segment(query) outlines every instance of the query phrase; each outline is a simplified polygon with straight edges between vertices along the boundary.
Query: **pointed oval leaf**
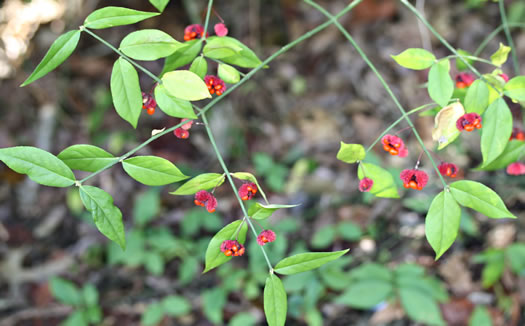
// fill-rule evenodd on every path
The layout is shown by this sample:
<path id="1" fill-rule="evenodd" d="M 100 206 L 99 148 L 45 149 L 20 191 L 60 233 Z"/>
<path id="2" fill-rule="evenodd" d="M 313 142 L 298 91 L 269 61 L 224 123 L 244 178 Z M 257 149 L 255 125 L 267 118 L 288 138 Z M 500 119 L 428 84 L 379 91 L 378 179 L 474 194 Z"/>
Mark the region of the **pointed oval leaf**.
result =
<path id="1" fill-rule="evenodd" d="M 75 49 L 79 41 L 81 30 L 73 30 L 59 36 L 53 43 L 42 60 L 28 78 L 23 83 L 21 87 L 25 86 L 44 76 L 57 67 L 67 59 Z"/>
<path id="2" fill-rule="evenodd" d="M 280 278 L 273 274 L 270 274 L 266 280 L 264 291 L 264 310 L 267 322 L 269 326 L 284 326 L 286 321 L 287 307 L 287 297 L 286 292 Z"/>
<path id="3" fill-rule="evenodd" d="M 436 301 L 426 293 L 412 288 L 400 288 L 398 291 L 401 303 L 405 311 L 413 320 L 431 325 L 440 326 L 445 324 L 442 318 L 440 309 Z"/>
<path id="4" fill-rule="evenodd" d="M 513 126 L 512 115 L 509 108 L 506 103 L 502 98 L 499 98 L 490 105 L 483 116 L 483 124 L 481 138 L 481 149 L 483 160 L 483 165 L 487 165 L 494 161 L 505 149 L 512 133 Z"/>
<path id="5" fill-rule="evenodd" d="M 167 92 L 171 95 L 182 100 L 195 101 L 211 97 L 209 90 L 203 80 L 193 72 L 185 70 L 176 70 L 165 74 L 162 78 L 163 84 Z"/>
<path id="6" fill-rule="evenodd" d="M 190 101 L 182 100 L 172 96 L 168 93 L 163 85 L 157 85 L 155 88 L 155 98 L 160 109 L 166 114 L 170 116 L 180 118 L 197 119 Z"/>
<path id="7" fill-rule="evenodd" d="M 119 208 L 113 204 L 113 199 L 110 194 L 99 188 L 91 186 L 79 186 L 80 196 L 83 203 L 87 210 L 91 212 L 95 223 L 100 232 L 113 241 L 120 245 L 120 246 L 124 250 L 126 245 L 124 227 L 122 220 L 122 214 Z"/>
<path id="8" fill-rule="evenodd" d="M 298 273 L 314 269 L 319 267 L 338 258 L 343 255 L 349 251 L 349 249 L 339 251 L 331 252 L 315 252 L 303 253 L 299 254 L 289 257 L 283 259 L 275 266 L 274 271 L 280 274 L 289 275 Z"/>
<path id="9" fill-rule="evenodd" d="M 438 141 L 438 150 L 442 149 L 454 141 L 460 135 L 460 131 L 457 128 L 456 123 L 459 118 L 465 114 L 465 110 L 460 102 L 455 102 L 448 106 L 444 107 L 439 111 L 435 117 L 435 123 L 434 128 L 432 132 L 432 137 L 434 141 Z"/>
<path id="10" fill-rule="evenodd" d="M 421 70 L 429 68 L 436 61 L 436 57 L 430 52 L 426 50 L 418 48 L 410 48 L 397 55 L 392 55 L 392 58 L 400 65 L 408 69 Z"/>
<path id="11" fill-rule="evenodd" d="M 486 308 L 486 307 L 481 305 L 477 305 L 474 310 L 469 320 L 469 322 L 468 326 L 493 326 L 491 316 L 489 312 Z"/>
<path id="12" fill-rule="evenodd" d="M 491 218 L 516 218 L 506 207 L 503 201 L 498 194 L 488 187 L 478 182 L 465 180 L 455 182 L 450 185 L 450 189 L 455 200 L 461 205 L 475 210 Z"/>
<path id="13" fill-rule="evenodd" d="M 436 63 L 431 66 L 428 76 L 428 92 L 430 97 L 437 103 L 444 108 L 447 105 L 452 96 L 454 89 L 454 84 L 449 74 L 450 66 L 449 59 L 443 60 Z"/>
<path id="14" fill-rule="evenodd" d="M 238 83 L 240 80 L 240 74 L 238 70 L 231 66 L 223 63 L 220 63 L 218 69 L 218 75 L 223 81 L 227 83 L 234 84 Z"/>
<path id="15" fill-rule="evenodd" d="M 240 180 L 246 180 L 255 183 L 258 189 L 258 190 L 265 201 L 267 204 L 268 202 L 267 198 L 262 188 L 259 184 L 256 178 L 253 174 L 246 172 L 234 172 L 236 173 L 231 173 L 231 176 Z"/>
<path id="16" fill-rule="evenodd" d="M 205 270 L 202 272 L 205 273 L 214 268 L 232 259 L 232 256 L 228 257 L 221 252 L 220 247 L 223 241 L 228 240 L 236 240 L 243 245 L 246 239 L 246 235 L 248 228 L 247 223 L 245 223 L 241 220 L 237 220 L 227 225 L 218 232 L 210 241 L 207 248 L 205 256 Z"/>
<path id="17" fill-rule="evenodd" d="M 212 173 L 206 173 L 197 176 L 193 178 L 185 183 L 175 191 L 170 193 L 174 195 L 191 195 L 196 193 L 201 190 L 206 190 L 214 188 L 220 186 L 225 180 L 224 174 Z"/>
<path id="18" fill-rule="evenodd" d="M 504 168 L 510 164 L 517 161 L 523 154 L 525 150 L 525 142 L 518 140 L 510 140 L 507 144 L 503 152 L 495 159 L 490 163 L 486 165 L 481 165 L 475 170 L 481 170 L 490 171 L 499 170 Z"/>
<path id="19" fill-rule="evenodd" d="M 189 70 L 194 73 L 198 75 L 200 78 L 204 79 L 207 73 L 208 65 L 206 59 L 202 56 L 200 56 L 196 58 L 195 59 L 192 63 Z"/>
<path id="20" fill-rule="evenodd" d="M 80 291 L 77 286 L 73 283 L 67 280 L 57 277 L 53 277 L 49 282 L 49 288 L 54 297 L 62 303 L 69 305 L 77 306 L 82 304 L 82 296 Z"/>
<path id="21" fill-rule="evenodd" d="M 361 280 L 350 285 L 343 294 L 335 299 L 335 303 L 347 305 L 354 308 L 365 309 L 373 308 L 390 297 L 393 291 L 393 288 L 391 283 L 378 280 L 372 280 Z"/>
<path id="22" fill-rule="evenodd" d="M 184 46 L 183 43 L 178 42 L 165 32 L 155 29 L 145 29 L 128 34 L 122 41 L 119 48 L 123 53 L 131 58 L 138 60 L 158 60 L 156 59 L 167 57 L 172 54 L 178 49 Z"/>
<path id="23" fill-rule="evenodd" d="M 433 199 L 425 220 L 425 231 L 426 237 L 436 254 L 436 261 L 453 243 L 458 235 L 461 213 L 461 209 L 450 192 L 448 191 L 442 191 Z"/>
<path id="24" fill-rule="evenodd" d="M 0 149 L 0 160 L 17 173 L 26 174 L 29 178 L 38 183 L 46 186 L 59 187 L 67 187 L 73 185 L 75 181 L 75 176 L 69 167 L 57 157 L 48 152 L 38 148 L 26 146 L 13 147 Z"/>
<path id="25" fill-rule="evenodd" d="M 110 87 L 113 103 L 118 114 L 135 128 L 136 128 L 142 108 L 142 95 L 137 72 L 129 62 L 121 57 L 114 64 L 111 76 Z"/>
<path id="26" fill-rule="evenodd" d="M 139 11 L 122 7 L 109 6 L 94 11 L 85 19 L 84 24 L 85 27 L 93 29 L 101 29 L 118 26 L 133 24 L 146 19 L 159 15 L 159 13 Z"/>
<path id="27" fill-rule="evenodd" d="M 208 40 L 203 52 L 205 56 L 215 59 L 219 59 L 223 62 L 245 68 L 252 68 L 256 67 L 262 63 L 255 53 L 245 45 L 236 39 L 226 36 L 221 37 L 213 36 L 206 39 Z"/>
<path id="28" fill-rule="evenodd" d="M 337 154 L 337 159 L 338 159 L 346 163 L 355 163 L 364 159 L 366 154 L 364 147 L 360 144 L 347 144 L 341 141 L 339 150 Z"/>
<path id="29" fill-rule="evenodd" d="M 165 8 L 169 2 L 169 0 L 149 0 L 149 1 L 159 12 L 163 12 Z"/>
<path id="30" fill-rule="evenodd" d="M 511 51 L 511 47 L 505 45 L 501 43 L 499 45 L 499 49 L 493 54 L 492 54 L 490 58 L 492 63 L 495 65 L 500 66 L 506 62 L 508 57 L 508 55 Z"/>
<path id="31" fill-rule="evenodd" d="M 200 52 L 202 47 L 203 39 L 197 39 L 189 41 L 183 43 L 183 47 L 178 48 L 172 55 L 168 56 L 165 60 L 164 66 L 160 75 L 163 76 L 167 72 L 174 70 L 190 63 L 195 59 Z"/>
<path id="32" fill-rule="evenodd" d="M 135 180 L 149 186 L 158 186 L 165 185 L 187 179 L 188 177 L 181 173 L 181 171 L 171 162 L 163 158 L 155 156 L 136 156 L 125 160 L 122 162 L 124 170 Z"/>
<path id="33" fill-rule="evenodd" d="M 487 86 L 484 81 L 479 79 L 474 81 L 474 83 L 468 88 L 465 99 L 465 107 L 467 114 L 472 112 L 480 114 L 479 115 L 483 114 L 489 103 L 489 90 Z"/>
<path id="34" fill-rule="evenodd" d="M 525 101 L 525 76 L 518 76 L 513 78 L 506 83 L 504 87 L 504 94 L 508 96 L 512 99 L 516 101 Z"/>
<path id="35" fill-rule="evenodd" d="M 152 326 L 156 325 L 161 321 L 164 316 L 165 312 L 165 310 L 162 304 L 157 302 L 151 304 L 149 304 L 142 315 L 141 320 L 141 325 L 148 326 Z"/>
<path id="36" fill-rule="evenodd" d="M 358 176 L 361 181 L 365 176 L 372 179 L 374 182 L 370 192 L 371 193 L 378 197 L 391 198 L 399 198 L 398 191 L 392 175 L 386 170 L 376 165 L 370 163 L 366 163 L 360 162 L 358 170 Z"/>
<path id="37" fill-rule="evenodd" d="M 258 203 L 254 204 L 256 205 L 251 206 L 249 210 L 248 209 L 248 214 L 251 218 L 256 219 L 265 219 L 269 217 L 277 210 L 283 208 L 290 208 L 295 207 L 300 205 L 284 205 L 274 204 L 266 205 Z"/>
<path id="38" fill-rule="evenodd" d="M 73 145 L 65 149 L 56 156 L 66 164 L 66 165 L 72 169 L 90 172 L 95 172 L 119 160 L 103 149 L 92 145 L 84 144 L 76 144 L 78 145 Z"/>

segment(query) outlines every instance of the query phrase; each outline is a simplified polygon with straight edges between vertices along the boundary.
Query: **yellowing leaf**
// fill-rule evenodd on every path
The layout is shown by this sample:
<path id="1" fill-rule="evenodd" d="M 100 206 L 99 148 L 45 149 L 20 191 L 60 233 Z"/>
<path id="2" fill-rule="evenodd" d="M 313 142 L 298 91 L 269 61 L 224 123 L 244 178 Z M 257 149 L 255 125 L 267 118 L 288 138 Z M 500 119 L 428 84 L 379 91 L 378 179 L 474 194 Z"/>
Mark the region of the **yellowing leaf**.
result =
<path id="1" fill-rule="evenodd" d="M 457 102 L 452 104 L 441 109 L 438 113 L 435 118 L 435 124 L 434 128 L 432 132 L 432 137 L 434 141 L 438 141 L 438 150 L 442 149 L 452 142 L 458 137 L 460 132 L 456 126 L 456 122 L 461 116 L 465 114 L 465 110 L 463 106 L 460 102 Z"/>

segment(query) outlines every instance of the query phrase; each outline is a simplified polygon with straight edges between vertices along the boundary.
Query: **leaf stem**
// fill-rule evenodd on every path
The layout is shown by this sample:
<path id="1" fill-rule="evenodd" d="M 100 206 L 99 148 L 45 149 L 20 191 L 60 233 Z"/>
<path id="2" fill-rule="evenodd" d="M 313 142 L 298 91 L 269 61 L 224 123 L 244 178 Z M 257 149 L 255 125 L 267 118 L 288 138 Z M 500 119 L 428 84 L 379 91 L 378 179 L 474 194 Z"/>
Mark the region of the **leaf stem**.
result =
<path id="1" fill-rule="evenodd" d="M 510 31 L 508 24 L 506 13 L 505 14 L 504 2 L 503 0 L 499 0 L 499 4 L 500 14 L 504 31 L 508 43 L 511 48 L 511 53 L 513 64 L 514 69 L 516 76 L 520 74 L 519 63 L 515 47 Z"/>
<path id="2" fill-rule="evenodd" d="M 209 0 L 207 10 L 204 27 L 204 34 L 202 37 L 205 41 L 207 37 L 207 30 L 209 22 L 210 14 L 212 10 L 213 6 L 213 0 Z"/>
<path id="3" fill-rule="evenodd" d="M 305 0 L 305 2 L 324 14 L 326 17 L 331 19 L 333 23 L 341 32 L 353 46 L 377 77 L 402 114 L 402 118 L 405 120 L 412 130 L 417 140 L 425 152 L 436 172 L 437 172 L 442 183 L 445 189 L 447 187 L 447 183 L 441 175 L 435 161 L 434 160 L 428 150 L 412 122 L 408 117 L 408 115 L 391 89 L 382 76 L 361 48 L 355 41 L 342 25 L 338 22 L 336 18 L 323 8 L 311 0 Z"/>
<path id="4" fill-rule="evenodd" d="M 201 117 L 204 123 L 210 142 L 218 160 L 225 173 L 227 178 L 238 201 L 242 211 L 244 215 L 244 218 L 247 222 L 255 237 L 258 236 L 257 232 L 248 214 L 243 202 L 238 193 L 235 185 L 228 169 L 218 148 L 215 139 L 209 126 L 209 124 L 205 114 L 201 110 Z M 274 269 L 273 268 L 265 250 L 263 246 L 258 246 L 260 247 L 270 271 Z"/>
<path id="5" fill-rule="evenodd" d="M 137 63 L 132 59 L 127 56 L 108 42 L 84 26 L 80 26 L 79 29 L 82 31 L 84 31 L 102 43 L 115 52 L 123 58 L 139 69 L 150 77 L 157 82 L 157 83 L 162 84 L 162 80 L 148 70 Z"/>
<path id="6" fill-rule="evenodd" d="M 204 114 L 218 102 L 250 79 L 260 70 L 266 66 L 276 58 L 290 49 L 321 31 L 332 24 L 332 20 L 329 20 L 304 34 L 295 40 L 289 43 L 281 48 L 244 76 L 240 81 L 240 82 L 227 89 L 221 96 L 217 96 L 207 104 L 197 116 Z M 182 122 L 161 132 L 151 137 L 135 148 L 123 155 L 119 157 L 119 159 L 103 168 L 89 175 L 80 181 L 81 183 L 110 168 L 133 154 L 155 140 L 173 131 L 184 124 Z M 351 10 L 363 0 L 355 0 L 333 17 L 340 18 Z M 94 37 L 104 43 L 105 43 L 116 51 L 120 52 L 102 39 L 92 33 Z M 84 31 L 89 31 L 85 28 L 84 26 Z"/>
<path id="7" fill-rule="evenodd" d="M 504 26 L 502 23 L 500 26 L 499 26 L 486 37 L 480 44 L 474 53 L 474 56 L 479 56 L 480 53 L 484 50 L 487 45 L 497 34 L 503 30 Z M 525 24 L 521 23 L 508 23 L 507 25 L 510 29 L 510 27 L 515 28 L 513 27 L 525 28 Z"/>
<path id="8" fill-rule="evenodd" d="M 476 56 L 463 55 L 462 57 L 466 59 L 480 62 L 488 64 L 499 68 L 500 66 L 493 63 L 489 60 L 484 59 Z M 457 55 L 451 55 L 438 59 L 438 61 L 440 61 L 448 59 L 456 59 L 460 57 Z"/>

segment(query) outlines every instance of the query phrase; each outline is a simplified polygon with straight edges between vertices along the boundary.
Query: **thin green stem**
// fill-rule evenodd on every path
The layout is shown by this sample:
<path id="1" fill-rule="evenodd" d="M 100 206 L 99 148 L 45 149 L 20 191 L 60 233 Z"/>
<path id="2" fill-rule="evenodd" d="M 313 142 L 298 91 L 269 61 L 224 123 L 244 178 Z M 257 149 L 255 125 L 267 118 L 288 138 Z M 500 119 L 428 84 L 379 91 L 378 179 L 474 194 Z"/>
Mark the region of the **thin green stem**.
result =
<path id="1" fill-rule="evenodd" d="M 463 58 L 474 61 L 482 62 L 483 63 L 494 66 L 499 68 L 500 66 L 497 65 L 488 60 L 474 56 L 463 55 Z M 456 55 L 450 55 L 439 59 L 438 61 L 441 61 L 447 59 L 454 59 L 460 57 Z"/>
<path id="2" fill-rule="evenodd" d="M 227 89 L 221 96 L 217 96 L 204 107 L 196 116 L 199 116 L 211 109 L 214 105 L 250 79 L 260 70 L 266 66 L 277 57 L 286 52 L 298 44 L 316 34 L 332 24 L 331 20 L 329 20 L 284 46 L 269 57 L 243 77 L 240 82 Z M 155 140 L 173 131 L 184 124 L 182 122 L 161 132 L 153 136 L 135 148 L 123 155 L 116 161 L 82 179 L 79 183 L 81 183 L 95 176 L 117 164 Z M 334 17 L 340 18 L 359 4 L 362 0 L 355 0 L 345 8 L 338 14 Z M 91 34 L 104 43 L 105 41 L 94 34 Z M 113 46 L 106 42 L 109 47 Z M 116 49 L 113 50 L 117 51 L 121 52 Z"/>
<path id="3" fill-rule="evenodd" d="M 502 95 L 498 88 L 491 83 L 474 67 L 466 60 L 464 55 L 459 54 L 455 48 L 450 45 L 434 28 L 423 16 L 419 11 L 406 0 L 400 0 L 409 10 L 413 12 L 420 21 L 424 23 L 427 28 L 435 35 L 438 40 L 463 62 L 470 70 L 488 85 L 495 90 L 498 94 Z"/>
<path id="4" fill-rule="evenodd" d="M 323 8 L 317 4 L 310 0 L 305 0 L 305 2 L 324 14 L 326 17 L 331 19 L 333 23 L 341 32 L 353 46 L 377 77 L 402 114 L 402 118 L 405 120 L 412 130 L 417 140 L 426 154 L 439 177 L 444 187 L 446 188 L 447 184 L 440 173 L 436 163 L 429 152 L 420 136 L 411 120 L 409 118 L 407 113 L 398 100 L 391 89 L 382 76 L 364 52 L 342 25 L 338 22 L 336 18 Z"/>
<path id="5" fill-rule="evenodd" d="M 506 35 L 507 41 L 509 45 L 511 48 L 511 53 L 514 69 L 516 76 L 520 74 L 519 63 L 515 47 L 510 31 L 508 24 L 506 13 L 505 14 L 504 2 L 503 0 L 499 0 L 499 4 L 500 14 L 505 35 Z"/>
<path id="6" fill-rule="evenodd" d="M 474 53 L 474 56 L 479 56 L 479 55 L 485 48 L 488 44 L 497 34 L 503 30 L 504 26 L 502 23 L 500 26 L 499 26 L 486 37 L 480 44 Z M 517 27 L 521 28 L 525 28 L 525 24 L 521 23 L 509 23 L 506 25 L 510 28 L 514 28 Z"/>
<path id="7" fill-rule="evenodd" d="M 402 121 L 405 120 L 405 116 L 401 116 L 387 128 L 381 134 L 366 150 L 367 153 L 379 142 L 381 138 L 382 138 L 392 129 Z M 410 111 L 405 114 L 408 116 L 412 114 L 428 108 L 432 106 L 437 106 L 437 104 L 435 103 L 430 103 L 421 106 Z"/>
<path id="8" fill-rule="evenodd" d="M 213 0 L 209 0 L 207 10 L 204 27 L 204 34 L 202 37 L 205 41 L 207 37 L 206 35 L 207 33 L 207 30 L 209 22 L 210 14 L 212 10 L 213 4 Z"/>
<path id="9" fill-rule="evenodd" d="M 82 31 L 84 31 L 102 43 L 115 52 L 120 56 L 142 71 L 158 83 L 162 85 L 162 80 L 148 70 L 137 63 L 132 59 L 127 56 L 108 42 L 103 39 L 84 26 L 80 26 L 79 29 Z"/>
<path id="10" fill-rule="evenodd" d="M 218 148 L 215 139 L 209 126 L 209 124 L 205 114 L 203 112 L 201 116 L 204 123 L 210 142 L 218 160 L 227 178 L 238 201 L 244 215 L 244 218 L 247 222 L 255 237 L 258 236 L 257 232 L 248 214 L 243 202 L 238 193 L 236 187 L 228 169 Z M 264 256 L 270 271 L 270 274 L 273 270 L 273 268 L 265 250 L 263 246 L 259 246 Z"/>

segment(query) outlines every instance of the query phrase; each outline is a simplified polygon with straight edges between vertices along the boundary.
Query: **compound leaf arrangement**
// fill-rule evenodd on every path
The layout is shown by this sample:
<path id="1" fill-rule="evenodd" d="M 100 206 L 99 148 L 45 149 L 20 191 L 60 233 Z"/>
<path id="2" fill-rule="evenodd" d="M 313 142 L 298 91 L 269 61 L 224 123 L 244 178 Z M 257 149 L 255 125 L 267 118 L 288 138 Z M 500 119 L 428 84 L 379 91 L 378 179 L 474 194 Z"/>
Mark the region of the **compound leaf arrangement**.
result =
<path id="1" fill-rule="evenodd" d="M 214 25 L 215 35 L 209 36 L 208 25 L 214 0 L 210 0 L 204 25 L 194 24 L 186 27 L 183 40 L 178 40 L 164 31 L 153 29 L 136 30 L 123 38 L 118 48 L 99 37 L 93 30 L 133 24 L 160 15 L 170 0 L 149 0 L 159 12 L 147 12 L 111 6 L 98 9 L 86 17 L 83 25 L 58 37 L 34 71 L 21 86 L 29 85 L 56 68 L 70 56 L 84 34 L 90 35 L 114 51 L 117 56 L 111 74 L 110 89 L 116 113 L 134 128 L 139 128 L 142 109 L 152 116 L 158 106 L 165 115 L 181 119 L 177 125 L 162 130 L 128 153 L 116 158 L 104 149 L 88 144 L 73 145 L 65 149 L 56 156 L 39 148 L 25 146 L 0 149 L 0 160 L 16 172 L 24 174 L 39 184 L 54 187 L 78 187 L 81 201 L 101 233 L 124 249 L 126 244 L 122 214 L 109 193 L 98 187 L 85 184 L 103 171 L 119 164 L 129 176 L 138 182 L 150 186 L 162 186 L 184 181 L 182 185 L 172 191 L 172 195 L 191 196 L 194 203 L 212 214 L 220 204 L 213 192 L 227 181 L 238 201 L 242 216 L 222 228 L 210 239 L 205 256 L 205 273 L 248 252 L 244 246 L 249 232 L 255 237 L 269 270 L 264 289 L 264 309 L 268 324 L 272 326 L 285 325 L 287 312 L 287 295 L 279 275 L 291 275 L 316 269 L 346 254 L 348 250 L 300 253 L 283 259 L 273 266 L 264 247 L 280 236 L 270 229 L 257 230 L 252 221 L 270 218 L 276 210 L 291 208 L 297 205 L 270 204 L 255 175 L 247 172 L 230 173 L 217 147 L 206 114 L 216 103 L 268 65 L 274 58 L 333 23 L 357 50 L 377 76 L 400 110 L 402 117 L 381 134 L 370 147 L 342 142 L 337 158 L 346 163 L 358 165 L 359 190 L 384 198 L 400 198 L 397 178 L 408 191 L 420 191 L 437 179 L 442 189 L 434 198 L 427 212 L 425 234 L 438 259 L 448 250 L 457 237 L 462 209 L 468 208 L 492 218 L 516 218 L 507 208 L 498 194 L 488 187 L 476 181 L 462 180 L 448 184 L 445 178 L 456 178 L 460 169 L 454 162 L 436 163 L 408 115 L 425 109 L 434 108 L 435 124 L 432 134 L 437 150 L 443 150 L 466 133 L 480 131 L 481 165 L 476 169 L 489 171 L 506 168 L 509 174 L 525 174 L 525 164 L 518 162 L 525 148 L 523 131 L 515 126 L 507 101 L 525 103 L 525 76 L 510 78 L 500 70 L 512 48 L 503 45 L 487 60 L 454 50 L 440 35 L 436 35 L 453 53 L 441 59 L 425 49 L 411 48 L 391 57 L 402 67 L 414 70 L 428 70 L 427 92 L 432 102 L 409 112 L 405 111 L 375 67 L 346 30 L 337 22 L 337 18 L 354 8 L 361 0 L 354 1 L 335 17 L 311 0 L 305 2 L 328 17 L 328 21 L 309 32 L 263 61 L 247 46 L 228 34 L 225 23 Z M 399 273 L 372 265 L 353 270 L 354 283 L 336 302 L 359 308 L 370 308 L 388 298 L 398 299 L 408 315 L 419 322 L 444 325 L 436 302 L 444 299 L 425 293 L 427 280 L 420 271 L 415 278 L 404 277 Z M 200 119 L 223 171 L 205 173 L 191 177 L 184 175 L 174 163 L 164 158 L 153 156 L 136 156 L 135 153 L 157 138 L 173 133 L 176 138 L 188 139 L 193 124 Z M 421 157 L 397 176 L 369 159 L 369 153 L 377 143 L 390 155 L 408 159 L 410 149 L 402 137 L 388 132 L 402 121 L 406 121 L 428 159 L 428 168 L 422 169 Z M 150 61 L 164 59 L 164 68 L 157 77 L 134 60 Z M 151 91 L 143 91 L 139 81 L 139 72 L 147 75 L 155 82 Z M 482 75 L 472 65 L 475 61 L 496 67 L 491 73 Z M 453 80 L 450 75 L 452 60 L 464 70 Z M 424 24 L 428 24 L 408 1 L 401 0 Z M 259 193 L 263 200 L 246 209 L 244 201 L 255 199 Z M 78 181 L 73 170 L 89 172 L 87 177 Z M 195 101 L 208 101 L 203 108 L 196 106 Z"/>

